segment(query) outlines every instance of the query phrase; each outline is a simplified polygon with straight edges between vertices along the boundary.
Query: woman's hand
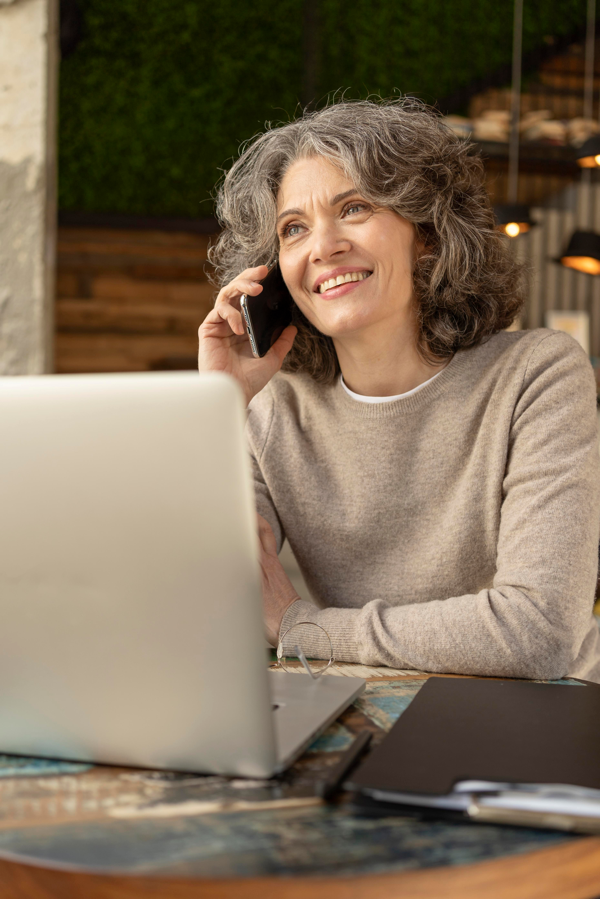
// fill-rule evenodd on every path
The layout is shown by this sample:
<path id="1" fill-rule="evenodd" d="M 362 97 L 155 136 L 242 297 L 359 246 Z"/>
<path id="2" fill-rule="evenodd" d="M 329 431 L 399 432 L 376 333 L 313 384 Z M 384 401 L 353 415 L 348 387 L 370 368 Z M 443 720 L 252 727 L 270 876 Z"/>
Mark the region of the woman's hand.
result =
<path id="1" fill-rule="evenodd" d="M 260 282 L 268 273 L 268 267 L 263 265 L 247 269 L 220 291 L 214 307 L 199 328 L 199 350 L 198 359 L 199 371 L 222 371 L 230 374 L 238 380 L 244 392 L 247 404 L 262 389 L 280 368 L 293 343 L 297 330 L 292 324 L 286 328 L 264 357 L 258 359 L 253 356 L 242 318 L 240 299 L 243 294 L 255 296 L 264 290 Z"/>
<path id="2" fill-rule="evenodd" d="M 300 599 L 283 568 L 278 558 L 276 540 L 269 523 L 261 516 L 257 514 L 260 545 L 260 561 L 262 573 L 262 580 L 264 617 L 267 639 L 274 647 L 278 645 L 281 622 L 285 612 L 293 602 Z"/>

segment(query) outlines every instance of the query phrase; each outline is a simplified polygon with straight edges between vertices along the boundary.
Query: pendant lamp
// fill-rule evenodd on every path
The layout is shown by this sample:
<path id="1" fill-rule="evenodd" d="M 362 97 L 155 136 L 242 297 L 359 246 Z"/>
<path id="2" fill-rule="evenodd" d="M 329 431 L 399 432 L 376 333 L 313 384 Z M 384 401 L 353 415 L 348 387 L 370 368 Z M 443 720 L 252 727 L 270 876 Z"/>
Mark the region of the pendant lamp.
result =
<path id="1" fill-rule="evenodd" d="M 558 261 L 564 266 L 589 275 L 600 276 L 600 235 L 591 230 L 576 230 L 572 235 L 564 252 Z M 595 0 L 588 0 L 584 96 L 584 117 L 591 118 L 593 109 L 594 46 L 595 42 Z M 600 138 L 590 138 L 582 147 L 580 152 L 585 151 L 589 156 L 581 156 L 582 160 L 594 159 L 596 155 L 600 155 Z M 591 184 L 591 163 L 578 161 L 583 169 L 581 180 L 590 190 Z M 591 152 L 597 147 L 595 141 L 598 141 L 599 153 L 592 156 Z"/>
<path id="2" fill-rule="evenodd" d="M 523 24 L 523 0 L 515 0 L 514 7 L 513 42 L 511 103 L 511 117 L 508 176 L 507 203 L 495 206 L 494 210 L 496 221 L 496 227 L 510 238 L 514 238 L 528 231 L 536 224 L 531 218 L 528 206 L 517 203 L 518 187 L 519 129 L 520 113 L 521 81 L 522 30 Z"/>
<path id="3" fill-rule="evenodd" d="M 600 167 L 600 134 L 587 139 L 577 151 L 577 163 L 582 168 L 588 168 L 592 169 Z"/>
<path id="4" fill-rule="evenodd" d="M 584 93 L 584 118 L 592 119 L 593 115 L 594 58 L 595 32 L 595 0 L 588 0 L 588 12 L 586 38 Z M 580 167 L 593 169 L 600 167 L 600 135 L 594 135 L 587 139 L 578 149 L 576 155 L 577 162 Z"/>
<path id="5" fill-rule="evenodd" d="M 535 226 L 536 222 L 531 219 L 528 205 L 514 203 L 496 206 L 494 210 L 498 229 L 503 231 L 509 237 L 513 238 L 525 233 Z"/>
<path id="6" fill-rule="evenodd" d="M 592 231 L 579 230 L 574 232 L 570 239 L 566 249 L 560 260 L 563 266 L 591 275 L 600 275 L 600 235 Z"/>

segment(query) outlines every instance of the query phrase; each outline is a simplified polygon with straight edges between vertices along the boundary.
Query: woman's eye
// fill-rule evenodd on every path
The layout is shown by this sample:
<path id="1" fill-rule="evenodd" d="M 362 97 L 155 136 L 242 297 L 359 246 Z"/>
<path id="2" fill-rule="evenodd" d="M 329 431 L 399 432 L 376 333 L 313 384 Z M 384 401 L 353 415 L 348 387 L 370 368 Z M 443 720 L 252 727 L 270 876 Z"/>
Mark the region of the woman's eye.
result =
<path id="1" fill-rule="evenodd" d="M 301 229 L 301 225 L 297 224 L 289 224 L 283 229 L 282 234 L 283 237 L 293 237 L 299 234 Z"/>
<path id="2" fill-rule="evenodd" d="M 349 206 L 345 209 L 346 214 L 354 214 L 362 212 L 367 208 L 365 204 L 358 203 L 354 203 Z"/>

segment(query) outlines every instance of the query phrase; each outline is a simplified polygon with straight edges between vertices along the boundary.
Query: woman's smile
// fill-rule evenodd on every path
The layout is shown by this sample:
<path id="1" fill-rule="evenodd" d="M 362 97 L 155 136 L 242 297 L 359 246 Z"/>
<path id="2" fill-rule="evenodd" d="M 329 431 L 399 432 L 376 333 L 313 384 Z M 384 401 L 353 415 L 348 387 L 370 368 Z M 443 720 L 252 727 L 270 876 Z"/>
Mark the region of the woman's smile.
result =
<path id="1" fill-rule="evenodd" d="M 320 276 L 315 283 L 314 292 L 319 294 L 326 299 L 329 299 L 341 296 L 353 289 L 361 282 L 370 276 L 372 272 L 367 270 L 343 267 L 324 274 Z"/>

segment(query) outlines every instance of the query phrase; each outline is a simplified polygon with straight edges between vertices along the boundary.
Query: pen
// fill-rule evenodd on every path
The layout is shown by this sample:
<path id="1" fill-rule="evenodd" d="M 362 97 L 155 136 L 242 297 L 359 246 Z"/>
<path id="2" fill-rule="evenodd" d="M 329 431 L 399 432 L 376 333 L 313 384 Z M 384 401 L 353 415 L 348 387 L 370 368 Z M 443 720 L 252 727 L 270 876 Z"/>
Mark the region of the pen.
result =
<path id="1" fill-rule="evenodd" d="M 323 799 L 327 801 L 333 796 L 352 767 L 369 745 L 372 735 L 369 731 L 363 730 L 356 738 L 342 756 L 339 761 L 332 769 L 328 776 L 318 787 L 318 793 Z"/>
<path id="2" fill-rule="evenodd" d="M 496 824 L 506 824 L 537 828 L 547 828 L 576 833 L 600 834 L 600 819 L 596 816 L 576 815 L 548 812 L 535 812 L 517 809 L 501 808 L 480 805 L 476 794 L 467 810 L 467 815 L 473 820 Z"/>

